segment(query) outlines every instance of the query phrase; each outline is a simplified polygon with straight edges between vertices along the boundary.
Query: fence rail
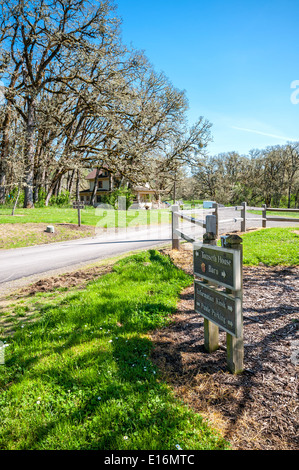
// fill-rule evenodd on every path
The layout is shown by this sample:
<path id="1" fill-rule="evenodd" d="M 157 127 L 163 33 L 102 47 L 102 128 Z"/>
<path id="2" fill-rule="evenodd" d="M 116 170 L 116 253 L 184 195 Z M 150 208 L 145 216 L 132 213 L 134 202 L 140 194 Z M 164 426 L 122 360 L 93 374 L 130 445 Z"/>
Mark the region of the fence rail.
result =
<path id="1" fill-rule="evenodd" d="M 267 216 L 267 212 L 275 212 L 294 213 L 298 213 L 299 215 L 299 209 L 291 209 L 273 208 L 269 208 L 265 205 L 263 205 L 262 208 L 262 216 L 264 220 L 263 222 L 263 226 L 265 229 L 267 225 L 267 221 L 278 222 L 288 222 L 297 223 L 299 222 L 299 218 L 289 217 L 269 217 Z"/>
<path id="2" fill-rule="evenodd" d="M 188 221 L 193 226 L 197 225 L 206 229 L 206 232 L 213 232 L 219 239 L 219 225 L 226 223 L 232 223 L 241 222 L 241 232 L 247 232 L 247 221 L 260 221 L 263 228 L 267 228 L 267 221 L 288 222 L 299 223 L 299 218 L 283 217 L 268 217 L 267 212 L 299 213 L 299 209 L 267 208 L 266 204 L 261 207 L 256 207 L 253 209 L 262 211 L 262 215 L 255 217 L 248 217 L 248 207 L 246 201 L 240 206 L 228 207 L 224 207 L 216 203 L 213 206 L 213 208 L 205 209 L 191 209 L 180 211 L 178 205 L 172 206 L 172 248 L 179 250 L 180 244 L 180 238 L 191 243 L 196 242 L 195 238 L 186 233 L 179 228 L 179 221 Z M 224 219 L 220 218 L 221 213 L 230 210 L 241 211 L 241 217 L 235 217 Z M 195 214 L 200 211 L 204 216 L 204 219 L 199 219 L 189 214 Z"/>
<path id="3" fill-rule="evenodd" d="M 205 222 L 204 220 L 200 220 L 193 217 L 188 216 L 178 212 L 174 212 L 174 216 L 175 216 L 183 220 L 186 220 L 192 223 L 192 224 L 199 225 L 203 227 L 205 226 Z"/>

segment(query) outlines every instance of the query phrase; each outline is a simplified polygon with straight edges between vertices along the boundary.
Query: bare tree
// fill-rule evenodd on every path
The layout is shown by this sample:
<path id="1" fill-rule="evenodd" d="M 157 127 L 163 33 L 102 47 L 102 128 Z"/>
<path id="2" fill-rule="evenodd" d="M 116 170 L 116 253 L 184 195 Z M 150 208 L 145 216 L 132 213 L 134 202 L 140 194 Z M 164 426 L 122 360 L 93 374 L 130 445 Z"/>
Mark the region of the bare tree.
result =
<path id="1" fill-rule="evenodd" d="M 116 32 L 117 24 L 110 14 L 113 9 L 112 3 L 108 0 L 91 2 L 84 0 L 26 0 L 1 0 L 0 7 L 0 14 L 3 18 L 2 25 L 2 53 L 9 57 L 9 62 L 14 69 L 18 71 L 14 84 L 14 90 L 16 97 L 14 104 L 24 122 L 24 132 L 26 136 L 25 153 L 25 173 L 24 177 L 25 189 L 25 207 L 33 207 L 33 180 L 35 145 L 38 117 L 38 107 L 40 95 L 46 89 L 50 94 L 53 90 L 50 85 L 54 83 L 67 83 L 69 90 L 75 81 L 85 81 L 86 75 L 81 73 L 82 61 L 84 71 L 84 55 L 89 54 L 91 66 L 94 54 L 99 58 L 107 49 L 111 48 Z M 12 71 L 6 70 L 7 74 Z"/>

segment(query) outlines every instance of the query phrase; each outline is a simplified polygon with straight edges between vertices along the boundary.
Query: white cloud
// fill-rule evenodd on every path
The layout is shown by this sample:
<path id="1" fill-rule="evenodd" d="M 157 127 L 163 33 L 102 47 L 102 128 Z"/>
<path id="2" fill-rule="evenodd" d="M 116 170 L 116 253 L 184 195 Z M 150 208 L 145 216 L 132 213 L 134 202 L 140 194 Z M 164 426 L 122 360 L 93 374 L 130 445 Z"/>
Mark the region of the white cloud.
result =
<path id="1" fill-rule="evenodd" d="M 257 130 L 245 128 L 240 127 L 232 126 L 232 128 L 238 130 L 252 133 L 269 137 L 274 138 L 280 140 L 289 141 L 293 141 L 295 142 L 299 140 L 299 139 L 289 138 L 284 136 L 280 136 L 275 134 L 265 133 L 267 132 L 262 132 Z"/>

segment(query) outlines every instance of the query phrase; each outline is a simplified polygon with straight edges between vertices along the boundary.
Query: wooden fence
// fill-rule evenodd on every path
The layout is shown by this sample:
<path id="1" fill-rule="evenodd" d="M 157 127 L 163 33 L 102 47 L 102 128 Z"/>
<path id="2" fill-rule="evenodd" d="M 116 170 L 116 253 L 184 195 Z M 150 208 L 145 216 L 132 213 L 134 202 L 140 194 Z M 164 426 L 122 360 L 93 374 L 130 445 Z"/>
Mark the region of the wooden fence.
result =
<path id="1" fill-rule="evenodd" d="M 246 201 L 239 206 L 229 207 L 224 207 L 219 204 L 215 203 L 211 209 L 195 209 L 180 211 L 178 205 L 172 205 L 172 248 L 178 250 L 180 249 L 180 240 L 182 239 L 188 242 L 192 243 L 196 241 L 193 237 L 183 232 L 179 227 L 179 221 L 187 220 L 192 225 L 196 225 L 206 229 L 206 233 L 210 232 L 215 234 L 217 239 L 219 238 L 219 229 L 221 224 L 236 222 L 241 222 L 240 232 L 246 232 L 248 227 L 247 226 L 247 221 L 260 221 L 263 228 L 267 228 L 267 221 L 290 222 L 299 223 L 299 218 L 283 217 L 268 217 L 266 212 L 274 212 L 299 213 L 299 209 L 286 209 L 268 208 L 265 204 L 260 208 L 254 208 L 263 212 L 262 215 L 256 216 L 256 217 L 252 215 L 248 216 L 248 206 Z M 219 217 L 227 210 L 234 210 L 240 212 L 240 216 L 225 218 Z M 196 212 L 202 215 L 204 219 L 199 219 L 193 216 Z"/>
<path id="2" fill-rule="evenodd" d="M 273 212 L 294 213 L 298 213 L 299 215 L 299 209 L 293 209 L 273 208 L 269 208 L 265 205 L 263 205 L 262 208 L 263 213 L 262 214 L 263 222 L 263 226 L 265 229 L 267 225 L 267 221 L 273 221 L 284 222 L 284 221 L 297 223 L 299 222 L 299 218 L 291 217 L 278 217 L 280 216 L 269 217 L 267 216 L 267 212 Z"/>

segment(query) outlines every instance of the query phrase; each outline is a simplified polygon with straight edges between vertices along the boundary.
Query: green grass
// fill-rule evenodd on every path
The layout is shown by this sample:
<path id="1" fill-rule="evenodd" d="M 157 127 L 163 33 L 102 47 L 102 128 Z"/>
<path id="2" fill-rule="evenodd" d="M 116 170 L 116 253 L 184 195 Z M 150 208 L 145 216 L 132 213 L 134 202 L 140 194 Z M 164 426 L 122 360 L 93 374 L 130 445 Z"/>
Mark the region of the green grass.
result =
<path id="1" fill-rule="evenodd" d="M 133 210 L 125 211 L 118 211 L 98 209 L 88 206 L 81 212 L 81 221 L 82 225 L 96 226 L 101 227 L 127 227 L 139 225 L 146 225 L 150 222 L 152 224 L 165 223 L 169 223 L 171 215 L 170 211 L 166 210 L 155 210 L 151 211 L 141 210 L 137 211 Z M 17 209 L 13 218 L 11 215 L 11 208 L 1 206 L 0 209 L 0 224 L 9 223 L 44 223 L 48 224 L 63 223 L 78 224 L 78 211 L 71 208 L 63 208 L 51 207 L 28 209 Z"/>
<path id="2" fill-rule="evenodd" d="M 0 226 L 0 249 L 12 249 L 17 248 L 58 242 L 83 238 L 92 237 L 94 234 L 94 228 L 90 227 L 83 231 L 78 228 L 70 228 L 70 226 L 56 225 L 54 234 L 45 233 L 46 226 L 37 228 L 36 226 L 20 225 L 6 226 L 8 225 L 4 224 Z M 15 230 L 17 228 L 20 230 Z"/>
<path id="3" fill-rule="evenodd" d="M 39 294 L 23 303 L 23 310 L 15 313 L 22 314 L 33 306 L 37 309 L 36 320 L 30 324 L 19 324 L 13 337 L 6 339 L 8 346 L 5 350 L 5 365 L 0 367 L 0 450 L 93 450 L 175 450 L 178 443 L 182 449 L 203 450 L 228 449 L 228 444 L 204 422 L 200 416 L 189 409 L 175 397 L 169 386 L 164 383 L 150 357 L 153 346 L 148 332 L 167 325 L 171 320 L 170 316 L 175 311 L 179 294 L 183 288 L 192 284 L 192 278 L 174 266 L 168 258 L 162 256 L 156 251 L 151 250 L 122 259 L 115 264 L 113 272 L 89 284 L 85 290 L 51 295 Z"/>
<path id="4" fill-rule="evenodd" d="M 257 265 L 260 263 L 270 266 L 284 265 L 287 266 L 299 266 L 299 227 L 289 228 L 275 228 L 265 229 L 247 233 L 242 236 L 243 240 L 243 255 L 244 265 Z"/>
<path id="5" fill-rule="evenodd" d="M 277 211 L 269 212 L 268 210 L 267 215 L 267 217 L 282 217 L 299 219 L 299 212 L 285 212 L 281 211 L 275 212 Z M 248 212 L 253 214 L 262 215 L 262 211 L 260 210 L 248 210 Z"/>

